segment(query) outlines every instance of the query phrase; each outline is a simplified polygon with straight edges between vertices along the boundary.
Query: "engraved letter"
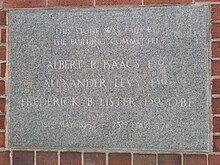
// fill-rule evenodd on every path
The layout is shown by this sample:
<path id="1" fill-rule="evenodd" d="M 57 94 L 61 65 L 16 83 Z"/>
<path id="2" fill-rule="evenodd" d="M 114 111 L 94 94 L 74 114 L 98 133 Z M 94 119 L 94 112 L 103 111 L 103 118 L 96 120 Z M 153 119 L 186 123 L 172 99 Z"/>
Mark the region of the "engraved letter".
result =
<path id="1" fill-rule="evenodd" d="M 90 98 L 87 99 L 87 104 L 89 107 L 93 106 L 93 100 Z"/>

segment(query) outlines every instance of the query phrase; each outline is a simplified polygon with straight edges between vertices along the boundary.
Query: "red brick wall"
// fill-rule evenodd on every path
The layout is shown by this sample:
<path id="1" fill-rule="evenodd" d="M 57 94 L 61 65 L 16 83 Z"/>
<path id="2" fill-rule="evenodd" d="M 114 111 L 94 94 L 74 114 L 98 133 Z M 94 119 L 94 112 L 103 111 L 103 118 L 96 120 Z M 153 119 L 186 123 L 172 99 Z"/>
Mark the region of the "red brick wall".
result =
<path id="1" fill-rule="evenodd" d="M 0 0 L 0 165 L 68 165 L 220 165 L 220 0 Z M 210 4 L 211 10 L 211 20 L 210 24 L 211 28 L 211 39 L 210 43 L 211 47 L 210 53 L 211 69 L 211 79 L 212 105 L 212 118 L 213 116 L 212 124 L 213 136 L 212 151 L 206 154 L 202 153 L 166 153 L 144 152 L 140 153 L 136 152 L 126 151 L 126 153 L 108 152 L 104 152 L 100 153 L 84 151 L 79 152 L 49 151 L 30 150 L 26 149 L 18 151 L 9 151 L 5 146 L 5 127 L 6 121 L 5 116 L 7 112 L 7 75 L 6 71 L 7 65 L 7 8 L 40 8 L 74 6 L 96 6 L 119 5 L 133 6 L 142 5 L 164 5 L 187 4 L 192 3 L 206 3 Z"/>

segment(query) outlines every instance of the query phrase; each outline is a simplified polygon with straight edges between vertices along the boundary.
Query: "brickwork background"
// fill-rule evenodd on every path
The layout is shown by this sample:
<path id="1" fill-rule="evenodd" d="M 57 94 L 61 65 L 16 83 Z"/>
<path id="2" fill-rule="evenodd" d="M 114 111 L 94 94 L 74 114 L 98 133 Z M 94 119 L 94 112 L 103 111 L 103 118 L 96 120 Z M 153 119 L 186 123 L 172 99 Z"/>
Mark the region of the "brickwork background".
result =
<path id="1" fill-rule="evenodd" d="M 220 165 L 220 0 L 0 0 L 0 165 Z M 168 153 L 143 152 L 139 153 L 139 152 L 126 151 L 125 153 L 108 151 L 104 152 L 72 151 L 73 152 L 68 151 L 28 150 L 28 149 L 12 151 L 6 148 L 5 147 L 6 118 L 7 108 L 7 49 L 7 10 L 10 8 L 51 8 L 83 6 L 84 7 L 117 5 L 118 6 L 124 5 L 129 6 L 144 6 L 167 5 L 190 4 L 194 3 L 203 3 L 210 4 L 211 11 L 210 16 L 211 16 L 210 29 L 210 54 L 209 56 L 211 65 L 210 69 L 211 73 L 210 85 L 211 83 L 210 91 L 212 95 L 212 100 L 211 111 L 212 116 L 210 122 L 210 126 L 213 131 L 211 134 L 212 138 L 212 151 L 209 153 Z"/>

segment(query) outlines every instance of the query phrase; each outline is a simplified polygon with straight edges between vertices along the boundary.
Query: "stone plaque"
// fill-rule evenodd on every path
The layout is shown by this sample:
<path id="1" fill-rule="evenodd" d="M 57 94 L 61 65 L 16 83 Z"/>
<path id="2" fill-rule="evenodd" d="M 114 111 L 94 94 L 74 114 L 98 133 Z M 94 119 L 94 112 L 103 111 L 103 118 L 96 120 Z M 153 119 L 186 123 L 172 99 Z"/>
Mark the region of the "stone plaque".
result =
<path id="1" fill-rule="evenodd" d="M 9 75 L 8 98 L 9 102 L 8 129 L 8 148 L 28 148 L 103 149 L 161 150 L 180 151 L 209 151 L 209 145 L 209 75 L 208 71 L 209 15 L 209 9 L 207 5 L 195 5 L 191 6 L 155 7 L 115 8 L 98 8 L 55 10 L 9 10 Z"/>

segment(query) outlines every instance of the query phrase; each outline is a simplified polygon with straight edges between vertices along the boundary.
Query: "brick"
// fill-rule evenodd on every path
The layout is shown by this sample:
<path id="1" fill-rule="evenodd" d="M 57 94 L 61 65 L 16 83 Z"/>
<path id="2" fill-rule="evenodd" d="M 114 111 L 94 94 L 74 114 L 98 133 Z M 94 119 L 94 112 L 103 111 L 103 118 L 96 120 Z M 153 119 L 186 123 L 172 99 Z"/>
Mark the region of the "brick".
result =
<path id="1" fill-rule="evenodd" d="M 46 5 L 46 0 L 3 0 L 3 7 L 6 8 L 30 8 L 41 7 L 45 7 Z"/>
<path id="2" fill-rule="evenodd" d="M 5 112 L 6 99 L 4 98 L 0 98 L 0 112 Z"/>
<path id="3" fill-rule="evenodd" d="M 220 114 L 220 98 L 212 98 L 212 110 L 213 114 Z"/>
<path id="4" fill-rule="evenodd" d="M 5 129 L 5 115 L 0 115 L 0 129 Z"/>
<path id="5" fill-rule="evenodd" d="M 220 57 L 220 42 L 212 42 L 212 57 Z"/>
<path id="6" fill-rule="evenodd" d="M 6 29 L 1 29 L 1 43 L 6 43 Z"/>
<path id="7" fill-rule="evenodd" d="M 183 165 L 207 165 L 207 156 L 205 155 L 201 155 L 197 154 L 199 155 L 193 154 L 186 154 L 188 155 L 183 155 Z"/>
<path id="8" fill-rule="evenodd" d="M 209 155 L 208 160 L 208 164 L 211 165 L 219 165 L 220 159 L 220 155 Z"/>
<path id="9" fill-rule="evenodd" d="M 212 94 L 220 94 L 220 79 L 214 79 L 212 82 Z"/>
<path id="10" fill-rule="evenodd" d="M 214 136 L 213 139 L 213 151 L 216 152 L 220 152 L 220 136 Z"/>
<path id="11" fill-rule="evenodd" d="M 142 4 L 142 0 L 96 0 L 96 4 L 97 6 L 106 5 L 140 5 Z"/>
<path id="12" fill-rule="evenodd" d="M 219 0 L 195 0 L 195 2 L 219 2 Z"/>
<path id="13" fill-rule="evenodd" d="M 6 47 L 4 46 L 0 46 L 0 60 L 6 60 Z"/>
<path id="14" fill-rule="evenodd" d="M 214 117 L 213 120 L 213 132 L 220 132 L 220 117 Z"/>
<path id="15" fill-rule="evenodd" d="M 37 165 L 58 165 L 58 159 L 57 152 L 43 152 L 39 151 L 41 152 L 37 152 L 36 161 L 37 161 Z"/>
<path id="16" fill-rule="evenodd" d="M 211 17 L 213 21 L 220 20 L 220 4 L 213 4 L 215 5 L 211 5 Z"/>
<path id="17" fill-rule="evenodd" d="M 133 159 L 133 165 L 156 165 L 156 155 L 152 154 L 134 154 Z"/>
<path id="18" fill-rule="evenodd" d="M 3 77 L 5 77 L 6 71 L 6 63 L 1 63 L 0 67 L 1 65 L 1 73 L 0 71 L 1 75 L 0 76 Z"/>
<path id="19" fill-rule="evenodd" d="M 10 165 L 10 155 L 9 157 L 10 153 L 7 151 L 2 151 L 4 152 L 0 152 L 0 161 L 1 165 Z"/>
<path id="20" fill-rule="evenodd" d="M 212 60 L 212 76 L 220 76 L 220 60 Z"/>
<path id="21" fill-rule="evenodd" d="M 5 133 L 4 132 L 0 132 L 0 147 L 5 147 Z"/>
<path id="22" fill-rule="evenodd" d="M 6 25 L 6 11 L 0 11 L 0 25 Z"/>
<path id="23" fill-rule="evenodd" d="M 93 6 L 94 2 L 94 0 L 48 0 L 48 6 L 52 7 L 59 6 Z"/>
<path id="24" fill-rule="evenodd" d="M 177 154 L 159 154 L 158 159 L 158 165 L 181 165 L 181 155 Z"/>
<path id="25" fill-rule="evenodd" d="M 24 151 L 14 151 L 13 154 L 13 165 L 34 165 L 34 152 Z"/>
<path id="26" fill-rule="evenodd" d="M 127 153 L 110 153 L 109 156 L 109 165 L 131 165 L 131 154 Z"/>
<path id="27" fill-rule="evenodd" d="M 155 4 L 187 4 L 192 3 L 192 0 L 144 0 L 144 4 L 146 5 Z"/>
<path id="28" fill-rule="evenodd" d="M 105 154 L 101 153 L 85 153 L 84 156 L 84 165 L 94 165 L 92 164 L 97 165 L 105 165 L 106 163 L 106 159 Z"/>
<path id="29" fill-rule="evenodd" d="M 220 23 L 213 23 L 212 26 L 212 31 L 211 29 L 212 37 L 213 39 L 220 38 Z"/>
<path id="30" fill-rule="evenodd" d="M 61 152 L 60 155 L 60 165 L 81 165 L 81 153 L 75 152 Z"/>
<path id="31" fill-rule="evenodd" d="M 1 80 L 0 81 L 0 95 L 4 95 L 5 93 L 5 81 Z"/>

